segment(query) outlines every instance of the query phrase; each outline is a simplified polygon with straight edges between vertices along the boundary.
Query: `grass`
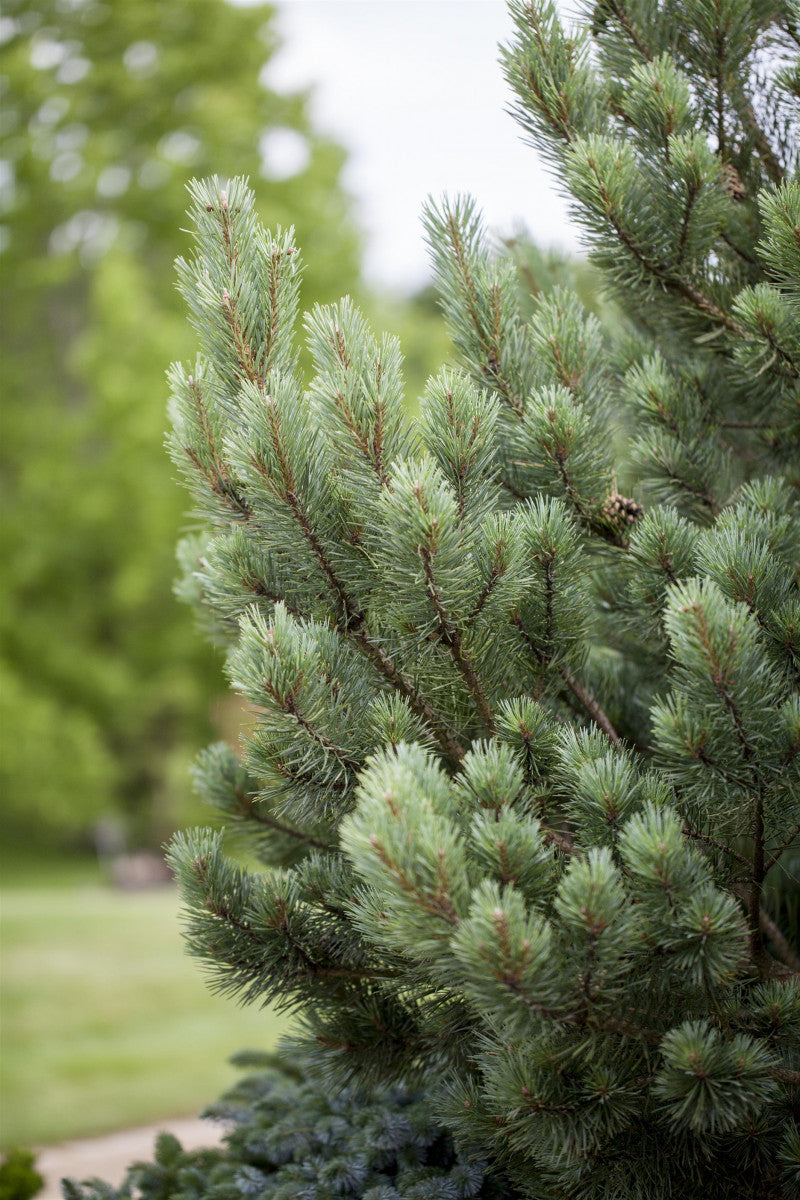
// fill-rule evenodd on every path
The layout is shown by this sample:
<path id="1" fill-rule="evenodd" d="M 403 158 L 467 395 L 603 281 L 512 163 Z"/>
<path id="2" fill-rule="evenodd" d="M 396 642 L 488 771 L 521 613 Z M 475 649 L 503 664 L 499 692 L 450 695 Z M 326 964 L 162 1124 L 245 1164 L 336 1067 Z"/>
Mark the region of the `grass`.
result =
<path id="1" fill-rule="evenodd" d="M 168 887 L 141 893 L 120 893 L 103 885 L 95 868 L 61 870 L 47 882 L 26 883 L 12 875 L 0 895 L 3 963 L 0 985 L 0 1027 L 2 1031 L 2 1074 L 0 1078 L 0 1148 L 47 1143 L 187 1114 L 197 1114 L 236 1077 L 226 1059 L 239 1048 L 270 1048 L 285 1025 L 272 1012 L 238 1008 L 233 1001 L 209 993 L 198 963 L 183 954 L 176 892 Z"/>

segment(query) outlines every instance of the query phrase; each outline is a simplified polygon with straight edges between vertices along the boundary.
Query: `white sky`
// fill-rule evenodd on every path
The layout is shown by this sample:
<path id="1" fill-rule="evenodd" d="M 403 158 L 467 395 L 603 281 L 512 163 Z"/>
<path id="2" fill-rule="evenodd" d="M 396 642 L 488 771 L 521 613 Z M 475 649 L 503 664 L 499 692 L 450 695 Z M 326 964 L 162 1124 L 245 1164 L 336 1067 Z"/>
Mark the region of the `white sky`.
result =
<path id="1" fill-rule="evenodd" d="M 533 149 L 522 142 L 515 121 L 504 111 L 511 97 L 497 62 L 497 42 L 507 40 L 511 28 L 504 0 L 278 0 L 278 29 L 285 45 L 266 70 L 268 85 L 282 91 L 313 84 L 312 113 L 316 126 L 334 135 L 351 154 L 343 181 L 357 202 L 359 219 L 367 235 L 365 273 L 370 283 L 405 291 L 424 284 L 430 275 L 419 220 L 426 195 L 467 191 L 477 196 L 492 230 L 507 234 L 522 221 L 540 244 L 577 250 L 579 238 L 567 217 L 566 204 Z"/>

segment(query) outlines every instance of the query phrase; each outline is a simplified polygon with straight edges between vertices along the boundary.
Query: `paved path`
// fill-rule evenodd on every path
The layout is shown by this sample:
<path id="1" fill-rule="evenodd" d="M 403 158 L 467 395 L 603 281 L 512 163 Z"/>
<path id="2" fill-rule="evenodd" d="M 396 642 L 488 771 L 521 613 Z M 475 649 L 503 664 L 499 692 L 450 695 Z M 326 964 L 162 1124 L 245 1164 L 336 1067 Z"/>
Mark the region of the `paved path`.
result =
<path id="1" fill-rule="evenodd" d="M 46 1181 L 44 1190 L 38 1194 L 36 1200 L 61 1200 L 60 1179 L 64 1177 L 83 1179 L 98 1177 L 116 1186 L 122 1182 L 127 1167 L 135 1160 L 152 1160 L 155 1139 L 159 1132 L 168 1131 L 174 1134 L 187 1150 L 219 1144 L 225 1127 L 216 1122 L 200 1120 L 196 1118 L 180 1118 L 97 1137 L 70 1141 L 37 1150 L 36 1168 Z"/>

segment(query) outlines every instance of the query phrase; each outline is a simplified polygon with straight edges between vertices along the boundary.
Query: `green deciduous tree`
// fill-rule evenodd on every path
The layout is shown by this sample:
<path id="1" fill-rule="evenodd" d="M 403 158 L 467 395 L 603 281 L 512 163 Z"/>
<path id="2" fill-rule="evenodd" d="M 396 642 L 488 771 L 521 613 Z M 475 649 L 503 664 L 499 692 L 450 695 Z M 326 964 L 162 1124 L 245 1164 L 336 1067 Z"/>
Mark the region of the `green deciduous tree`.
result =
<path id="1" fill-rule="evenodd" d="M 745 0 L 595 4 L 582 27 L 566 31 L 550 3 L 511 3 L 517 32 L 502 56 L 523 129 L 551 158 L 627 321 L 616 339 L 565 289 L 546 295 L 523 317 L 514 262 L 491 253 L 474 203 L 458 198 L 428 207 L 427 237 L 458 364 L 429 380 L 417 422 L 406 417 L 398 343 L 375 339 L 350 301 L 313 308 L 304 327 L 315 374 L 305 388 L 297 370 L 298 251 L 287 235 L 265 233 L 245 185 L 194 184 L 195 247 L 179 271 L 203 356 L 173 371 L 173 449 L 208 531 L 185 548 L 186 590 L 229 648 L 228 676 L 257 713 L 240 755 L 218 744 L 199 760 L 197 784 L 264 864 L 245 871 L 226 855 L 220 835 L 203 830 L 178 837 L 171 848 L 187 910 L 188 948 L 208 963 L 216 986 L 251 1002 L 274 1001 L 300 1014 L 301 1041 L 331 1085 L 419 1082 L 460 1146 L 532 1199 L 799 1196 L 800 958 L 764 898 L 794 852 L 800 830 L 799 618 L 800 208 L 792 117 L 799 35 L 796 7 Z"/>
<path id="2" fill-rule="evenodd" d="M 280 95 L 259 83 L 259 73 L 276 50 L 272 8 L 235 9 L 221 0 L 183 0 L 179 3 L 11 3 L 5 5 L 2 30 L 4 203 L 2 358 L 5 390 L 2 484 L 7 510 L 3 539 L 8 588 L 1 619 L 7 754 L 3 754 L 8 818 L 21 833 L 58 836 L 112 806 L 134 813 L 156 841 L 173 827 L 186 756 L 209 735 L 209 703 L 217 689 L 218 667 L 209 651 L 200 651 L 185 613 L 169 597 L 174 564 L 169 547 L 184 522 L 162 449 L 164 362 L 192 347 L 174 287 L 172 263 L 181 245 L 187 165 L 201 173 L 247 172 L 270 223 L 296 226 L 305 245 L 314 248 L 303 288 L 308 301 L 329 298 L 357 281 L 357 243 L 339 176 L 344 153 L 311 128 L 305 95 Z"/>

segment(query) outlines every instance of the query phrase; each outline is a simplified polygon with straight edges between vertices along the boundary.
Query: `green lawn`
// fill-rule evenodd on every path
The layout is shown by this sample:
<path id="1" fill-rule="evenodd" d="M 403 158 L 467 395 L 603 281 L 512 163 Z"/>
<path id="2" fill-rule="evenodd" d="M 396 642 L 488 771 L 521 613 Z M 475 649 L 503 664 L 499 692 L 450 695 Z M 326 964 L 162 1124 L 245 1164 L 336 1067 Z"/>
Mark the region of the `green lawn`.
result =
<path id="1" fill-rule="evenodd" d="M 201 1111 L 236 1076 L 226 1059 L 243 1047 L 269 1048 L 285 1024 L 271 1013 L 238 1008 L 233 1001 L 212 995 L 205 986 L 199 963 L 183 954 L 177 914 L 177 896 L 171 887 L 131 895 L 107 889 L 92 871 L 63 872 L 51 885 L 32 886 L 10 880 L 0 894 L 2 928 L 0 1124 L 0 1148 L 50 1142 Z"/>

